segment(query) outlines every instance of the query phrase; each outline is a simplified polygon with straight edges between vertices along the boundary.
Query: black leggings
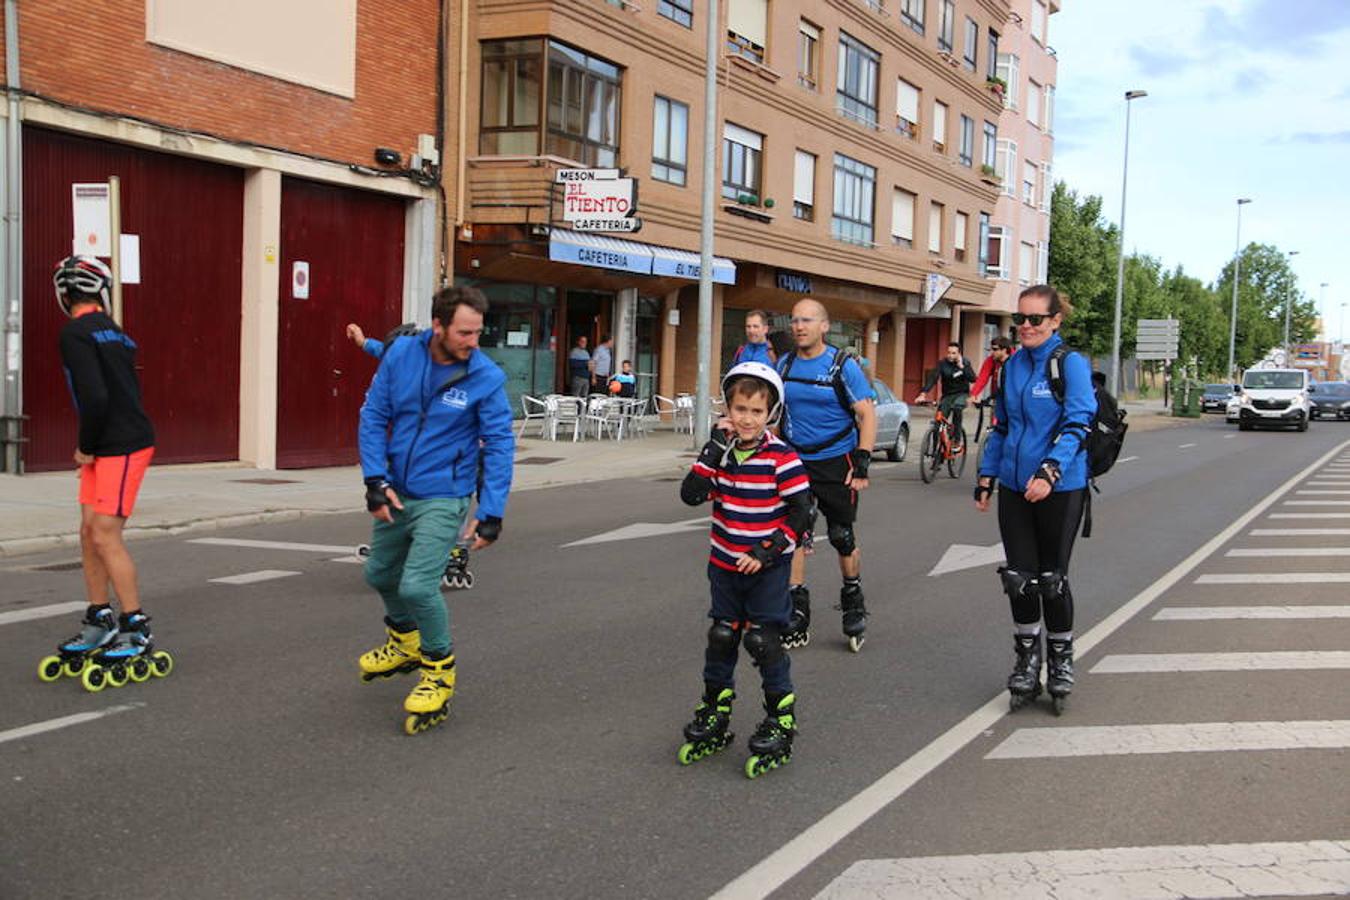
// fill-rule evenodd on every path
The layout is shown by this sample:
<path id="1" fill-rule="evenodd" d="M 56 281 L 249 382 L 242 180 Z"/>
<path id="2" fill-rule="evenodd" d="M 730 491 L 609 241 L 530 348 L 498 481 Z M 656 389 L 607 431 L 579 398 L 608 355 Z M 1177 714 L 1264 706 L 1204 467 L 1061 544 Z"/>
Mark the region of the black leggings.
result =
<path id="1" fill-rule="evenodd" d="M 1033 624 L 1041 620 L 1043 611 L 1046 628 L 1050 633 L 1068 633 L 1073 628 L 1073 601 L 1067 577 L 1070 558 L 1083 513 L 1087 489 L 1054 493 L 1038 503 L 1027 502 L 1022 493 L 1001 485 L 998 491 L 998 520 L 1008 568 L 1029 578 L 1054 572 L 1064 579 L 1062 592 L 1044 599 L 1040 591 L 1025 591 L 1011 602 L 1013 619 L 1017 624 Z"/>

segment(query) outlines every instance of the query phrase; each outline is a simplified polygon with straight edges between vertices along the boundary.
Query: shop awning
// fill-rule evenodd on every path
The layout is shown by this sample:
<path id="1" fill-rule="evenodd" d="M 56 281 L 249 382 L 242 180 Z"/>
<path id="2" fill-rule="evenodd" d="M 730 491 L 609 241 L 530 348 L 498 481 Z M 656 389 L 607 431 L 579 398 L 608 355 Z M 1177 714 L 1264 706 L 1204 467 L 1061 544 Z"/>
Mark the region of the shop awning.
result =
<path id="1" fill-rule="evenodd" d="M 549 260 L 592 267 L 659 276 L 698 280 L 700 273 L 700 258 L 698 254 L 600 235 L 559 229 L 553 229 L 549 239 Z M 713 281 L 725 284 L 735 284 L 735 264 L 729 259 L 714 257 Z"/>

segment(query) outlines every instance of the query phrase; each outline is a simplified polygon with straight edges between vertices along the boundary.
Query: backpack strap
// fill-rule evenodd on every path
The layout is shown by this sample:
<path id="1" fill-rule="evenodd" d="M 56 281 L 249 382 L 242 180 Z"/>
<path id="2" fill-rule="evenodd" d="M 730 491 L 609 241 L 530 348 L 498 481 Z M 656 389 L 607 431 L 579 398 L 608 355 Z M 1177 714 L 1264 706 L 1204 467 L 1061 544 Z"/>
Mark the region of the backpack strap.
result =
<path id="1" fill-rule="evenodd" d="M 844 382 L 843 368 L 849 359 L 857 360 L 858 355 L 851 347 L 835 348 L 835 356 L 827 373 L 840 406 L 850 418 L 850 423 L 823 442 L 809 445 L 793 443 L 787 439 L 787 424 L 788 414 L 787 403 L 784 404 L 782 433 L 785 441 L 797 452 L 810 454 L 819 452 L 840 441 L 858 428 L 852 407 L 848 400 L 847 389 Z M 818 385 L 817 381 L 800 378 L 791 378 L 789 372 L 796 359 L 796 351 L 791 351 L 780 360 L 779 367 L 780 376 L 785 384 L 790 381 L 803 384 Z"/>

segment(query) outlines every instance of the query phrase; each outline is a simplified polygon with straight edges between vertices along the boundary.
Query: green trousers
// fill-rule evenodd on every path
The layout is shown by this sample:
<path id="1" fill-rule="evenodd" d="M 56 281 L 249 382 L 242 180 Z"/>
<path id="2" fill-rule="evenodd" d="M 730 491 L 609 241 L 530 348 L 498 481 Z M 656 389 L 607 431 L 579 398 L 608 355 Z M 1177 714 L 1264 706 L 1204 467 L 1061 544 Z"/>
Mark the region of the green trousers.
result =
<path id="1" fill-rule="evenodd" d="M 418 500 L 403 498 L 404 510 L 391 509 L 393 523 L 375 520 L 368 558 L 364 568 L 365 579 L 383 598 L 388 619 L 402 628 L 415 624 L 420 633 L 421 648 L 434 656 L 441 656 L 452 651 L 448 608 L 440 590 L 440 582 L 452 548 L 457 539 L 470 503 L 469 498 L 439 498 Z"/>

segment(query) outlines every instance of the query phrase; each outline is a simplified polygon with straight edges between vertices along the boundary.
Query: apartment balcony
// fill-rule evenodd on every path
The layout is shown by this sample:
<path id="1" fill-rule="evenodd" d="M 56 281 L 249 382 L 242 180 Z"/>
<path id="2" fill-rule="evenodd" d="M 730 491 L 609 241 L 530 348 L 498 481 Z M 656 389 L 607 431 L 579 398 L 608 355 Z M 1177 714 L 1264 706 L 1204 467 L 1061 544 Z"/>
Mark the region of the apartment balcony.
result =
<path id="1" fill-rule="evenodd" d="M 556 183 L 557 170 L 579 168 L 581 164 L 553 156 L 478 156 L 467 159 L 464 214 L 466 221 L 486 225 L 548 225 L 561 224 L 563 220 L 563 185 Z"/>

